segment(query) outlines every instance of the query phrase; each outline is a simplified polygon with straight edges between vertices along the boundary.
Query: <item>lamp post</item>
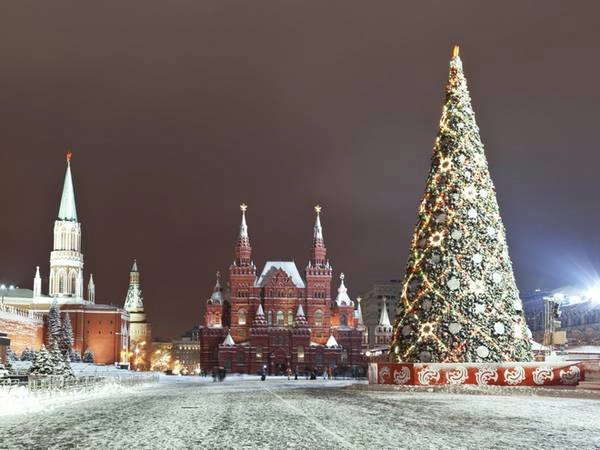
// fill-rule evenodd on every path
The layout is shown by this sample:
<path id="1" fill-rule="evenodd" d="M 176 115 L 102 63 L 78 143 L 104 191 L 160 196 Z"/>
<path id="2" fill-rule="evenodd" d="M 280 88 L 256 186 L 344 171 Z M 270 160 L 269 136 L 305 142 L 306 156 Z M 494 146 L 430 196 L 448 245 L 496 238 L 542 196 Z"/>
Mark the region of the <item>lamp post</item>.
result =
<path id="1" fill-rule="evenodd" d="M 2 292 L 1 303 L 3 306 L 4 304 L 4 299 L 7 291 L 11 291 L 15 290 L 15 286 L 14 285 L 6 286 L 5 284 L 1 284 L 0 287 L 0 291 Z"/>

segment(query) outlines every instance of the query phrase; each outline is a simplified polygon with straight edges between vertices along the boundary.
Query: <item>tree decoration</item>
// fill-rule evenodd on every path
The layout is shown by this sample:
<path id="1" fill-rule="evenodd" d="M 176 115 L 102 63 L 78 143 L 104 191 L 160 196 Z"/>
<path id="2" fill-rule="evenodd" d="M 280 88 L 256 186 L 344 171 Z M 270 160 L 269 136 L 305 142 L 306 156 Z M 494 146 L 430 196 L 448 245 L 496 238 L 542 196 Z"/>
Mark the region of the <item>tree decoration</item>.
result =
<path id="1" fill-rule="evenodd" d="M 435 142 L 431 166 L 424 197 L 420 206 L 397 315 L 391 358 L 396 361 L 417 362 L 486 362 L 523 361 L 531 359 L 531 348 L 506 243 L 504 227 L 500 216 L 494 188 L 489 172 L 458 50 L 456 47 L 450 62 L 449 76 L 439 132 Z"/>

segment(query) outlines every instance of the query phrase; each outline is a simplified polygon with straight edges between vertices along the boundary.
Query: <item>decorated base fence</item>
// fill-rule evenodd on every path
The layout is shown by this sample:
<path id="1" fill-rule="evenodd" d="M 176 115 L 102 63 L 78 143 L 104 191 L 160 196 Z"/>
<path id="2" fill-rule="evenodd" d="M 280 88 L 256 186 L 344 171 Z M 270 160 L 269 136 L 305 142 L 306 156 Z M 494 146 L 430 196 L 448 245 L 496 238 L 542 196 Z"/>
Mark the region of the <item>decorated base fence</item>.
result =
<path id="1" fill-rule="evenodd" d="M 435 363 L 371 363 L 369 367 L 369 384 L 375 384 L 423 386 L 440 385 L 485 385 L 508 386 L 576 386 L 580 381 L 584 381 L 584 369 L 582 363 L 542 363 L 531 362 L 527 363 L 503 363 L 489 364 L 467 363 L 453 364 Z"/>

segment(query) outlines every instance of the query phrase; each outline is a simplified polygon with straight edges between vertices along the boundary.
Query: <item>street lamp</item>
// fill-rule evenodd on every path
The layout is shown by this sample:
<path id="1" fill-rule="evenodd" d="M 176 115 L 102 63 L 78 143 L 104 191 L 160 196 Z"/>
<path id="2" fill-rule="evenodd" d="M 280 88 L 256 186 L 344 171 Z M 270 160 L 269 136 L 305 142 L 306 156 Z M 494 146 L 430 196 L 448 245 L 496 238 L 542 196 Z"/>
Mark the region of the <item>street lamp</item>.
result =
<path id="1" fill-rule="evenodd" d="M 4 304 L 4 299 L 7 291 L 11 291 L 15 290 L 15 286 L 14 285 L 6 286 L 5 284 L 1 284 L 0 287 L 0 291 L 2 292 L 1 303 L 3 306 Z"/>

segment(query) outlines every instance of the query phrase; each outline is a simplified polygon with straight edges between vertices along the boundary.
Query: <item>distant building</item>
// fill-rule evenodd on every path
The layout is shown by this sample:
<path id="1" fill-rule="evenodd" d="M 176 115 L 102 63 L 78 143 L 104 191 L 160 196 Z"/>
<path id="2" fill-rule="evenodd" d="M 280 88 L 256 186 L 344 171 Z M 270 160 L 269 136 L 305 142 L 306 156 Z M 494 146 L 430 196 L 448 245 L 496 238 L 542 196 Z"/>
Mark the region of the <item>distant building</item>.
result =
<path id="1" fill-rule="evenodd" d="M 127 293 L 124 308 L 129 314 L 130 318 L 129 329 L 129 359 L 132 368 L 136 370 L 146 370 L 150 369 L 152 349 L 151 326 L 147 321 L 144 309 L 142 293 L 140 282 L 140 274 L 136 260 L 134 260 L 130 273 L 130 279 Z"/>
<path id="2" fill-rule="evenodd" d="M 362 306 L 362 312 L 364 319 L 365 325 L 368 331 L 368 344 L 370 348 L 377 346 L 375 335 L 376 328 L 379 326 L 384 303 L 387 310 L 389 321 L 393 326 L 396 315 L 396 307 L 400 297 L 402 289 L 402 283 L 397 280 L 392 280 L 388 282 L 381 282 L 375 283 L 371 289 L 363 295 Z"/>
<path id="3" fill-rule="evenodd" d="M 244 373 L 256 373 L 265 365 L 270 373 L 283 373 L 289 368 L 301 371 L 315 369 L 320 371 L 327 367 L 336 367 L 341 370 L 363 365 L 362 344 L 364 327 L 360 313 L 348 295 L 343 273 L 340 277 L 340 284 L 336 299 L 331 298 L 331 284 L 333 269 L 327 258 L 320 218 L 320 207 L 315 208 L 317 213 L 314 227 L 311 254 L 303 280 L 294 261 L 267 261 L 259 276 L 251 257 L 252 253 L 245 214 L 246 206 L 242 205 L 242 217 L 240 230 L 235 247 L 235 259 L 229 270 L 230 292 L 223 292 L 219 274 L 213 292 L 208 300 L 203 325 L 200 330 L 201 358 L 202 368 L 209 371 L 216 366 L 223 366 L 229 371 Z"/>
<path id="4" fill-rule="evenodd" d="M 87 300 L 84 296 L 84 278 L 83 274 L 84 260 L 82 250 L 82 228 L 77 216 L 69 153 L 67 157 L 67 165 L 58 216 L 54 223 L 53 246 L 50 256 L 50 269 L 48 295 L 42 294 L 42 280 L 38 266 L 36 270 L 32 290 L 22 289 L 7 292 L 3 297 L 4 304 L 17 308 L 11 312 L 6 310 L 0 314 L 0 331 L 6 332 L 14 345 L 13 350 L 18 352 L 30 345 L 37 349 L 45 340 L 45 328 L 39 318 L 46 315 L 53 301 L 57 300 L 62 312 L 70 315 L 74 336 L 74 350 L 82 354 L 87 348 L 93 351 L 96 362 L 107 364 L 126 361 L 129 338 L 129 314 L 121 308 L 96 303 L 96 290 L 93 277 L 89 278 Z M 15 313 L 16 309 L 21 311 L 27 310 L 33 313 Z"/>
<path id="5" fill-rule="evenodd" d="M 555 290 L 538 290 L 522 296 L 525 318 L 535 341 L 542 342 L 544 333 L 544 299 L 550 299 L 559 305 L 561 327 L 566 333 L 568 347 L 600 346 L 600 298 L 595 298 L 584 291 L 571 287 L 565 287 Z"/>
<path id="6" fill-rule="evenodd" d="M 198 374 L 201 368 L 200 351 L 200 343 L 197 339 L 193 339 L 189 337 L 183 337 L 179 340 L 173 341 L 171 352 L 171 357 L 173 361 L 174 372 L 184 374 Z"/>

